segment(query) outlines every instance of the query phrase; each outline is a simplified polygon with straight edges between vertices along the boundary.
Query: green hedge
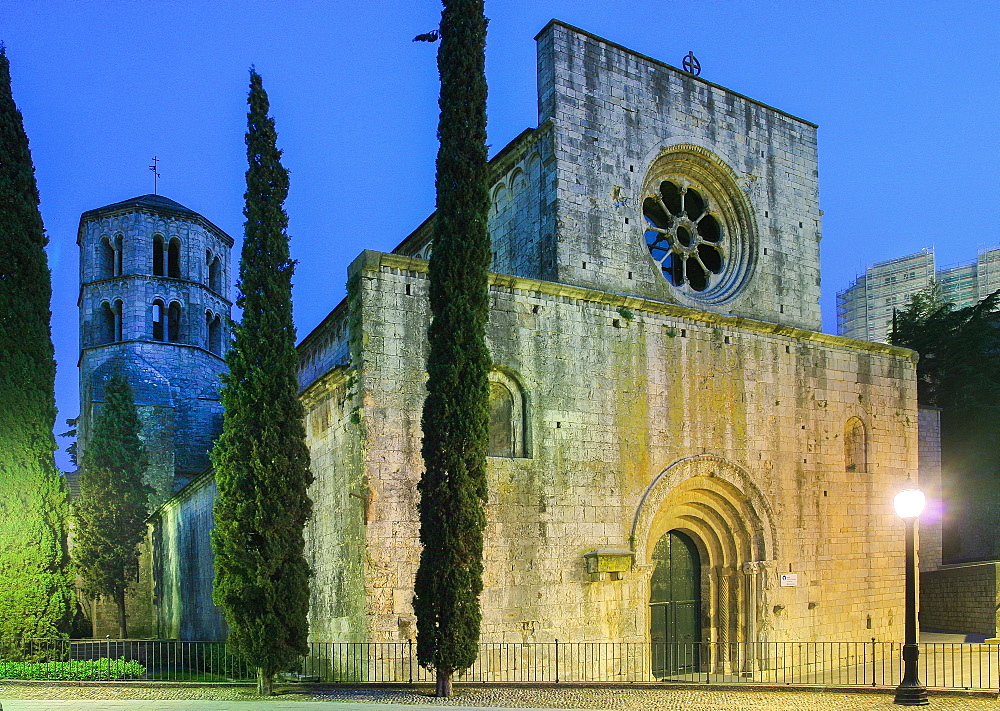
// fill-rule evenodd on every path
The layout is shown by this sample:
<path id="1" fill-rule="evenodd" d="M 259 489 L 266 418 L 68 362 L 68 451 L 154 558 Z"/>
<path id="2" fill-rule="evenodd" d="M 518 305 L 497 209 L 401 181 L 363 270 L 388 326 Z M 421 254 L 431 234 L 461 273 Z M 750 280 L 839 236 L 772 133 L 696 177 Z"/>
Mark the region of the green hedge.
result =
<path id="1" fill-rule="evenodd" d="M 104 658 L 99 660 L 43 662 L 20 662 L 0 661 L 0 679 L 23 680 L 63 680 L 96 681 L 131 679 L 143 679 L 146 675 L 146 668 L 138 662 L 121 659 L 110 659 Z"/>

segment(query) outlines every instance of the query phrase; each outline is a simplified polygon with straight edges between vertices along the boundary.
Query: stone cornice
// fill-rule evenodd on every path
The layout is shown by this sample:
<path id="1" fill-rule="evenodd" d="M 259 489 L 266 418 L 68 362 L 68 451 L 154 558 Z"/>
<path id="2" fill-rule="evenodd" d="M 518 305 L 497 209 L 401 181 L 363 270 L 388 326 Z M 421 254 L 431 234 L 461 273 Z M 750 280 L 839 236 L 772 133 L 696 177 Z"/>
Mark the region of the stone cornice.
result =
<path id="1" fill-rule="evenodd" d="M 724 327 L 806 341 L 820 345 L 863 351 L 917 362 L 918 356 L 916 351 L 881 343 L 862 341 L 785 325 L 714 313 L 637 296 L 610 293 L 572 285 L 501 274 L 490 273 L 490 285 L 507 289 L 567 298 L 680 319 L 715 327 Z M 378 271 L 382 266 L 427 274 L 428 261 L 394 254 L 365 250 L 352 264 L 348 271 L 353 274 L 359 271 Z"/>

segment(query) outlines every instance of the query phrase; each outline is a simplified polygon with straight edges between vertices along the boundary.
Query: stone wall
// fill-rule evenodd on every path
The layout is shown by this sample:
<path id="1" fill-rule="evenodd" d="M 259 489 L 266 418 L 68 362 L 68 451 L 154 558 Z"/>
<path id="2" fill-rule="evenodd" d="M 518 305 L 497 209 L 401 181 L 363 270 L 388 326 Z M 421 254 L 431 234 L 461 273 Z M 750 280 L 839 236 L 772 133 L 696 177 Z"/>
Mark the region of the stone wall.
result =
<path id="1" fill-rule="evenodd" d="M 944 566 L 937 570 L 922 570 L 920 574 L 920 625 L 922 629 L 977 634 L 995 637 L 998 633 L 998 616 L 1000 612 L 1000 562 L 984 562 Z"/>
<path id="2" fill-rule="evenodd" d="M 543 240 L 556 251 L 556 276 L 548 276 L 545 270 L 528 276 L 675 302 L 690 306 L 815 330 L 820 329 L 819 290 L 819 242 L 821 235 L 815 125 L 581 30 L 553 20 L 538 35 L 539 126 L 551 123 L 550 148 L 542 147 L 542 208 L 553 205 L 552 219 L 542 225 Z M 742 194 L 749 207 L 741 227 L 747 250 L 748 280 L 742 293 L 714 303 L 689 299 L 668 286 L 648 253 L 643 235 L 642 201 L 652 188 L 659 161 L 673 153 L 683 165 L 682 172 L 693 179 L 700 171 L 702 183 L 714 183 L 720 194 Z"/>
<path id="3" fill-rule="evenodd" d="M 151 466 L 147 476 L 155 492 L 151 505 L 157 506 L 209 465 L 208 453 L 214 440 L 222 430 L 222 407 L 219 394 L 220 376 L 225 370 L 225 363 L 221 358 L 198 347 L 147 341 L 127 341 L 85 350 L 81 362 L 81 411 L 88 415 L 80 419 L 79 440 L 82 452 L 92 436 L 92 424 L 103 399 L 103 383 L 117 366 L 123 369 L 130 382 L 142 423 L 142 437 L 151 457 Z"/>
<path id="4" fill-rule="evenodd" d="M 713 531 L 695 528 L 706 541 L 706 579 L 713 580 L 704 628 L 706 639 L 738 639 L 737 612 L 722 609 L 750 602 L 746 585 L 757 586 L 755 614 L 771 639 L 893 639 L 901 633 L 902 534 L 891 504 L 893 488 L 918 466 L 914 363 L 909 351 L 570 286 L 494 274 L 488 342 L 495 362 L 519 383 L 524 398 L 527 457 L 491 459 L 483 639 L 646 640 L 649 558 L 656 536 L 701 499 L 722 511 L 713 525 L 735 540 L 711 542 Z M 426 262 L 366 251 L 351 267 L 351 280 L 359 283 L 361 358 L 352 362 L 359 387 L 361 452 L 372 503 L 363 541 L 345 540 L 350 557 L 364 559 L 366 590 L 347 589 L 348 607 L 365 615 L 349 625 L 377 640 L 406 639 L 412 619 L 412 581 L 418 559 L 416 485 L 421 469 L 419 425 L 425 375 Z M 620 581 L 589 582 L 583 554 L 598 548 L 634 549 L 638 565 Z M 852 416 L 863 420 L 868 434 L 869 471 L 845 471 L 844 426 Z M 345 624 L 328 607 L 313 602 L 313 629 Z M 309 535 L 344 541 L 335 521 L 318 516 Z M 344 425 L 346 410 L 329 420 L 343 451 L 351 434 Z M 314 470 L 324 477 L 344 459 L 330 447 L 330 466 L 314 459 Z M 797 573 L 797 587 L 778 587 L 779 573 Z M 642 517 L 648 539 L 631 540 Z M 689 480 L 697 482 L 689 498 L 679 497 Z M 746 514 L 725 523 L 727 507 Z M 344 511 L 354 506 L 343 493 Z"/>
<path id="5" fill-rule="evenodd" d="M 160 638 L 191 640 L 225 640 L 227 628 L 220 609 L 212 602 L 212 589 L 214 578 L 214 556 L 211 546 L 210 534 L 214 524 L 212 513 L 216 492 L 215 478 L 209 472 L 195 480 L 156 511 L 149 521 L 149 541 L 154 553 L 150 562 L 152 585 L 151 593 L 155 615 L 155 635 Z"/>

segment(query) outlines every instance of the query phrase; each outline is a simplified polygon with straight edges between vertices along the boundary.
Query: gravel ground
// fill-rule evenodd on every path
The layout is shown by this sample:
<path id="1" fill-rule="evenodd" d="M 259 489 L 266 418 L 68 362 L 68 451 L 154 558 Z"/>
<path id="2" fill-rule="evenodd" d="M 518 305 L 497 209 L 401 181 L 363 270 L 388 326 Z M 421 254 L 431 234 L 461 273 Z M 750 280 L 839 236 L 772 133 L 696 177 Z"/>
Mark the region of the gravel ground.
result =
<path id="1" fill-rule="evenodd" d="M 622 688 L 592 688 L 456 687 L 456 695 L 450 699 L 433 699 L 430 689 L 329 689 L 285 687 L 280 694 L 266 699 L 256 696 L 253 687 L 211 686 L 130 686 L 35 684 L 0 684 L 0 700 L 109 700 L 160 701 L 183 700 L 259 702 L 275 701 L 358 702 L 370 704 L 394 704 L 527 709 L 590 709 L 716 711 L 859 711 L 894 708 L 891 693 L 851 693 L 812 691 L 775 691 L 744 689 L 677 688 L 672 689 Z M 1000 711 L 996 695 L 935 694 L 931 692 L 931 708 L 959 711 Z"/>

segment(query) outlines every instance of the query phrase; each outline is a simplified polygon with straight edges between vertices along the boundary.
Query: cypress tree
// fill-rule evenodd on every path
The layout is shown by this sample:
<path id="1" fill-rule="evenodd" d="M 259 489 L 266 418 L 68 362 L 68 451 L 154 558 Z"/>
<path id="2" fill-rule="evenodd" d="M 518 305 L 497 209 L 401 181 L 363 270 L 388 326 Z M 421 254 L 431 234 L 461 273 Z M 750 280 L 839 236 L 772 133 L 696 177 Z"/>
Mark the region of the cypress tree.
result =
<path id="1" fill-rule="evenodd" d="M 149 461 L 146 449 L 139 436 L 141 424 L 136 408 L 132 389 L 123 373 L 119 369 L 104 384 L 105 400 L 94 422 L 92 436 L 83 454 L 80 475 L 80 498 L 74 505 L 75 520 L 73 553 L 86 590 L 93 595 L 111 598 L 116 604 L 120 639 L 128 638 L 125 596 L 130 583 L 138 578 L 139 545 L 145 537 L 150 488 L 143 480 Z"/>
<path id="2" fill-rule="evenodd" d="M 486 98 L 485 61 L 486 21 L 482 0 L 444 0 L 438 59 L 441 87 L 436 185 L 437 201 L 432 253 L 429 268 L 429 290 L 432 319 L 429 329 L 428 384 L 422 419 L 424 472 L 419 483 L 420 540 L 423 546 L 415 582 L 414 608 L 418 624 L 417 651 L 420 664 L 436 671 L 438 696 L 450 696 L 453 673 L 470 667 L 477 657 L 481 618 L 479 599 L 482 590 L 484 511 L 487 495 L 486 466 L 490 356 L 484 339 L 489 310 L 488 275 L 491 253 L 487 222 L 489 200 L 486 173 Z"/>
<path id="3" fill-rule="evenodd" d="M 312 511 L 307 489 L 312 480 L 303 422 L 304 411 L 297 395 L 297 362 L 291 296 L 294 262 L 290 259 L 284 201 L 288 192 L 288 174 L 281 164 L 273 118 L 268 116 L 269 103 L 259 75 L 251 69 L 248 122 L 245 209 L 245 237 L 241 256 L 237 304 L 243 311 L 242 322 L 235 327 L 233 344 L 227 355 L 228 374 L 223 376 L 224 428 L 212 451 L 218 493 L 214 509 L 215 528 L 212 534 L 215 563 L 214 601 L 223 609 L 230 631 L 229 643 L 247 662 L 258 669 L 258 693 L 270 696 L 275 672 L 288 668 L 308 650 L 309 567 L 304 557 L 303 528 Z"/>
<path id="4" fill-rule="evenodd" d="M 70 622 L 73 593 L 65 533 L 67 508 L 65 488 L 54 461 L 55 440 L 53 434 L 56 411 L 54 397 L 55 366 L 50 329 L 51 280 L 45 250 L 47 241 L 38 207 L 39 199 L 28 142 L 21 115 L 12 97 L 9 61 L 0 43 L 0 647 L 9 650 L 23 638 L 62 637 Z"/>

